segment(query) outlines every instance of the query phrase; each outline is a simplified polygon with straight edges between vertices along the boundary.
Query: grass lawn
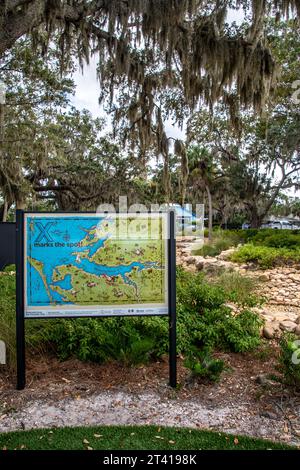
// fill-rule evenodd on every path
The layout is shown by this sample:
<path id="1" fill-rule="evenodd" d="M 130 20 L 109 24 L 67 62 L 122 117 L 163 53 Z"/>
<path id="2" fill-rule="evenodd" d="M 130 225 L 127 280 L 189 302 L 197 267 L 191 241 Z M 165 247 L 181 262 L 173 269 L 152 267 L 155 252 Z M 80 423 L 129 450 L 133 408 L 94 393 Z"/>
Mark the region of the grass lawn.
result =
<path id="1" fill-rule="evenodd" d="M 101 427 L 87 427 L 42 429 L 4 433 L 0 434 L 0 449 L 9 450 L 86 450 L 182 450 L 260 450 L 273 449 L 286 450 L 293 448 L 283 444 L 270 442 L 265 440 L 224 434 L 222 433 L 199 430 L 193 430 L 181 428 L 160 428 L 156 426 L 103 426 Z"/>

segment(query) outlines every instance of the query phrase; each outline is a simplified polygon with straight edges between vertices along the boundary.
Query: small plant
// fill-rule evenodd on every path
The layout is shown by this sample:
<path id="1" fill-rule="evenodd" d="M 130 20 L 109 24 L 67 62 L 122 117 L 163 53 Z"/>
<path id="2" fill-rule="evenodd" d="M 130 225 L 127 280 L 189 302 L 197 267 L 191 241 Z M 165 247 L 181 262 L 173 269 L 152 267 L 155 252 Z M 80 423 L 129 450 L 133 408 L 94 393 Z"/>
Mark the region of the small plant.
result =
<path id="1" fill-rule="evenodd" d="M 184 364 L 191 372 L 193 378 L 199 378 L 207 380 L 212 382 L 216 382 L 220 380 L 220 377 L 225 367 L 224 361 L 213 358 L 211 349 L 205 348 L 201 351 L 193 349 L 187 358 L 185 359 Z"/>
<path id="2" fill-rule="evenodd" d="M 300 340 L 294 335 L 290 333 L 287 333 L 282 336 L 280 343 L 279 369 L 282 373 L 287 384 L 295 386 L 298 389 L 300 389 Z"/>
<path id="3" fill-rule="evenodd" d="M 201 255 L 205 257 L 208 256 L 214 257 L 219 255 L 222 252 L 230 248 L 238 245 L 241 241 L 239 236 L 234 232 L 228 231 L 218 230 L 214 231 L 213 240 L 206 244 L 199 250 L 195 254 Z"/>
<path id="4" fill-rule="evenodd" d="M 105 319 L 78 319 L 74 320 L 70 319 L 59 321 L 44 330 L 49 342 L 55 345 L 58 356 L 63 360 L 73 355 L 84 361 L 87 360 L 100 363 L 113 359 L 129 365 L 136 365 L 142 363 L 147 363 L 152 356 L 156 357 L 164 353 L 167 347 L 167 325 L 165 319 L 158 319 L 156 326 L 152 331 L 152 336 L 150 337 L 151 328 L 147 323 L 147 318 L 139 322 L 142 319 L 128 318 L 109 318 Z"/>
<path id="5" fill-rule="evenodd" d="M 16 265 L 14 264 L 10 264 L 6 266 L 5 267 L 3 270 L 3 272 L 9 273 L 11 272 L 15 272 L 16 270 Z"/>
<path id="6" fill-rule="evenodd" d="M 260 297 L 255 294 L 258 286 L 257 280 L 252 277 L 248 277 L 234 271 L 225 271 L 214 281 L 216 285 L 222 288 L 228 298 L 228 300 L 242 306 L 254 307 L 263 303 L 264 299 Z"/>
<path id="7" fill-rule="evenodd" d="M 273 350 L 268 341 L 266 341 L 255 351 L 253 352 L 253 356 L 263 362 L 269 361 L 273 354 Z M 269 377 L 273 380 L 275 378 L 271 377 Z"/>
<path id="8" fill-rule="evenodd" d="M 0 274 L 0 293 L 1 291 L 0 300 L 0 340 L 4 341 L 6 345 L 7 353 L 7 361 L 10 368 L 14 370 L 16 363 L 16 354 L 15 325 L 15 277 L 7 273 Z"/>
<path id="9" fill-rule="evenodd" d="M 147 337 L 136 341 L 129 345 L 125 350 L 121 350 L 120 356 L 124 363 L 128 365 L 134 365 L 145 364 L 149 362 L 153 353 L 154 356 L 155 348 L 155 344 L 153 339 Z"/>

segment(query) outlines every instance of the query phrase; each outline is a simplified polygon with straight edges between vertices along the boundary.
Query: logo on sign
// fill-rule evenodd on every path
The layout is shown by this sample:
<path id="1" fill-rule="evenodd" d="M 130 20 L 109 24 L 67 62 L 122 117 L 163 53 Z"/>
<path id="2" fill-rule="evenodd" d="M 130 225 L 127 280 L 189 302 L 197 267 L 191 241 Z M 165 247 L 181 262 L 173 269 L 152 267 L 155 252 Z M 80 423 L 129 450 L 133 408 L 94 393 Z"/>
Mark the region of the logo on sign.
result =
<path id="1" fill-rule="evenodd" d="M 54 225 L 54 222 L 47 222 L 44 226 L 41 222 L 37 222 L 36 225 L 39 231 L 39 233 L 35 241 L 35 243 L 42 243 L 40 242 L 52 243 L 53 241 L 53 239 L 49 232 L 51 227 Z"/>

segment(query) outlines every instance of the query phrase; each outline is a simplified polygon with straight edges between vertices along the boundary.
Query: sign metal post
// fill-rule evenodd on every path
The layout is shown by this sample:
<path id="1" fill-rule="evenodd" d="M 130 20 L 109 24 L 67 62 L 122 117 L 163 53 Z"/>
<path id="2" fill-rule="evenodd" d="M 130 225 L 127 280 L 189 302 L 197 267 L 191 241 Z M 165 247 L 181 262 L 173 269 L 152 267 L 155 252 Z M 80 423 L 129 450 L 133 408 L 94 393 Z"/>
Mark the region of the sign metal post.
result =
<path id="1" fill-rule="evenodd" d="M 173 210 L 169 214 L 169 228 L 168 251 L 168 260 L 169 264 L 168 275 L 168 289 L 169 311 L 169 383 L 171 387 L 175 388 L 177 384 L 177 366 L 176 343 L 176 250 L 175 227 L 175 215 Z"/>
<path id="2" fill-rule="evenodd" d="M 16 341 L 17 363 L 17 389 L 21 390 L 25 388 L 26 381 L 25 370 L 25 329 L 24 306 L 24 232 L 24 214 L 22 210 L 17 210 L 16 213 Z"/>

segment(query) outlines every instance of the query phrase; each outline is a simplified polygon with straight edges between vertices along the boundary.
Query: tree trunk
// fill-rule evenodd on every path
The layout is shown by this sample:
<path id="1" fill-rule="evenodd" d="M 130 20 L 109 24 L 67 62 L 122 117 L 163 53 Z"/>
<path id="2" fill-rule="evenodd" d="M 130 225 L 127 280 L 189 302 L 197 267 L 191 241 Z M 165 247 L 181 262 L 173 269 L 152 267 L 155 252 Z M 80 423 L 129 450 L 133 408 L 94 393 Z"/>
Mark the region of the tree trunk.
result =
<path id="1" fill-rule="evenodd" d="M 4 199 L 4 201 L 3 205 L 0 210 L 1 214 L 1 218 L 2 222 L 6 222 L 7 221 L 8 209 L 8 203 L 6 199 Z"/>
<path id="2" fill-rule="evenodd" d="M 35 0 L 28 2 L 26 9 L 18 9 L 18 1 L 14 9 L 9 7 L 9 5 L 6 6 L 11 10 L 2 21 L 0 32 L 0 55 L 13 46 L 16 40 L 28 33 L 33 27 L 40 25 L 43 21 L 46 3 L 45 0 Z"/>
<path id="3" fill-rule="evenodd" d="M 212 199 L 210 190 L 207 184 L 205 188 L 206 190 L 208 201 L 208 217 L 209 221 L 208 223 L 209 237 L 208 237 L 210 241 L 212 240 L 213 228 L 213 223 L 212 204 Z"/>
<path id="4" fill-rule="evenodd" d="M 23 199 L 19 200 L 16 200 L 16 209 L 25 210 L 25 200 Z"/>
<path id="5" fill-rule="evenodd" d="M 255 202 L 251 201 L 251 203 L 247 204 L 249 208 L 250 212 L 250 222 L 251 228 L 259 228 L 261 225 L 264 219 L 268 214 L 272 207 L 281 190 L 281 189 L 285 182 L 287 178 L 287 177 L 286 173 L 282 178 L 271 196 L 264 207 L 259 211 L 258 210 Z M 289 175 L 291 174 L 290 172 Z"/>
<path id="6" fill-rule="evenodd" d="M 257 210 L 256 206 L 252 206 L 251 208 L 250 206 L 250 224 L 251 228 L 253 228 L 258 229 L 261 225 L 263 221 L 265 214 L 259 214 Z"/>
<path id="7" fill-rule="evenodd" d="M 188 175 L 187 175 L 183 177 L 182 176 L 181 187 L 181 206 L 183 207 L 185 203 L 186 198 L 187 186 Z"/>

